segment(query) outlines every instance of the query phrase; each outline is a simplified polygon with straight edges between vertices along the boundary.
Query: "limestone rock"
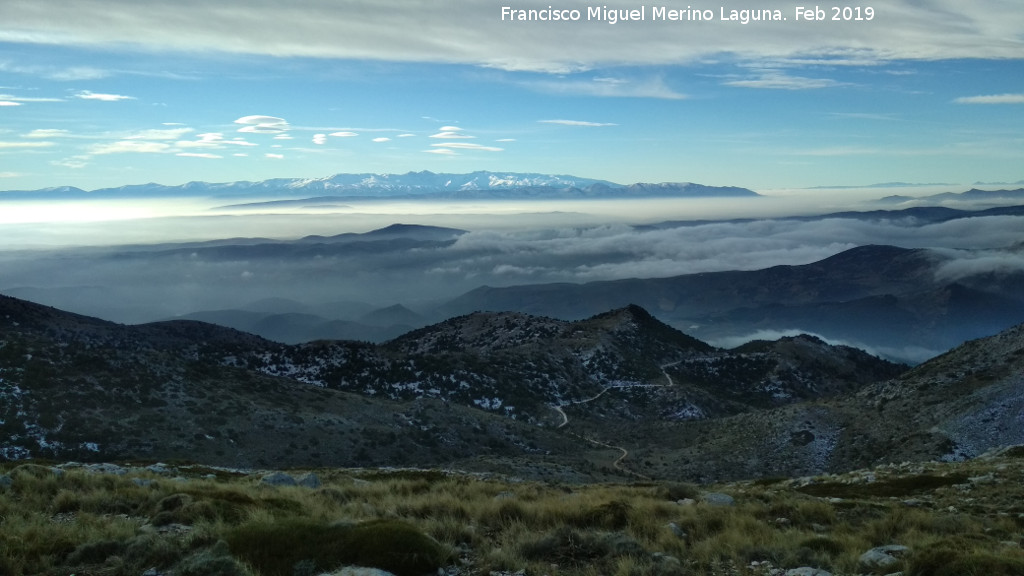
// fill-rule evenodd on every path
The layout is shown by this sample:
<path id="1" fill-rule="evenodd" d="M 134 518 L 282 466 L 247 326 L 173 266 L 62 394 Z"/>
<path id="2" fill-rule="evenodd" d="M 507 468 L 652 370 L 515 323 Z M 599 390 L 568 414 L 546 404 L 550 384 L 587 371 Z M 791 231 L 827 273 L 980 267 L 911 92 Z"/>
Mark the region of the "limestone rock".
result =
<path id="1" fill-rule="evenodd" d="M 787 570 L 784 574 L 784 576 L 832 576 L 832 573 L 821 569 L 810 567 L 800 567 Z"/>
<path id="2" fill-rule="evenodd" d="M 281 472 L 275 472 L 266 475 L 261 478 L 262 483 L 273 486 L 296 486 L 297 484 L 295 478 L 288 474 Z"/>
<path id="3" fill-rule="evenodd" d="M 714 492 L 707 493 L 702 496 L 702 500 L 709 505 L 714 506 L 733 506 L 735 502 L 733 497 L 727 494 Z"/>
<path id="4" fill-rule="evenodd" d="M 871 549 L 860 556 L 859 562 L 862 567 L 867 569 L 886 568 L 894 566 L 898 563 L 900 558 L 906 555 L 909 551 L 908 547 L 901 545 L 888 545 Z"/>

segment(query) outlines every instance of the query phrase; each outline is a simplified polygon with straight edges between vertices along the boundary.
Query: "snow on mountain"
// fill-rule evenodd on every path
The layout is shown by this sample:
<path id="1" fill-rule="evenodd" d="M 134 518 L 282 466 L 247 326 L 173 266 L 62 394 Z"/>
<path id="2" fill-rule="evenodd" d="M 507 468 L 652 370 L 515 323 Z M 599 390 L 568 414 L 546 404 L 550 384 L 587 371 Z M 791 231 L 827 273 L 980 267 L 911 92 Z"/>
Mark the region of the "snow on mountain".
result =
<path id="1" fill-rule="evenodd" d="M 402 174 L 343 173 L 321 178 L 277 178 L 258 182 L 244 181 L 213 183 L 193 181 L 182 185 L 172 186 L 151 183 L 99 189 L 88 192 L 72 187 L 63 187 L 32 191 L 12 191 L 2 193 L 4 198 L 65 199 L 84 198 L 144 198 L 194 196 L 232 197 L 251 196 L 299 197 L 325 194 L 360 197 L 384 197 L 413 196 L 418 197 L 447 196 L 488 198 L 487 192 L 496 191 L 495 197 L 507 198 L 548 196 L 566 198 L 578 197 L 703 196 L 757 196 L 753 191 L 734 187 L 713 187 L 690 183 L 635 184 L 623 185 L 601 180 L 565 175 L 480 171 L 464 174 L 438 173 L 421 171 Z"/>

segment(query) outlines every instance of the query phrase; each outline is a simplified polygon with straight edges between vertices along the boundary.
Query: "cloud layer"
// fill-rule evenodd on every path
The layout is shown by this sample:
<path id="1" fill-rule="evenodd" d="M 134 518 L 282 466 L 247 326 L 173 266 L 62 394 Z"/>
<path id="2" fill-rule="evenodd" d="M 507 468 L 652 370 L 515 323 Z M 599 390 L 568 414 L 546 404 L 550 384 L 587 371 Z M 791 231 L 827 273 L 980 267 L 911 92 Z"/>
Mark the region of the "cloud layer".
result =
<path id="1" fill-rule="evenodd" d="M 626 22 L 586 21 L 588 1 L 567 0 L 557 7 L 582 10 L 583 22 L 501 22 L 500 5 L 489 0 L 380 0 L 373 2 L 341 2 L 334 0 L 312 0 L 300 6 L 268 0 L 223 0 L 214 6 L 204 0 L 163 0 L 141 3 L 134 0 L 81 0 L 71 3 L 54 0 L 39 0 L 6 6 L 0 41 L 90 45 L 114 42 L 187 51 L 205 50 L 287 56 L 466 63 L 510 70 L 564 72 L 608 65 L 689 63 L 714 54 L 732 54 L 757 60 L 768 58 L 800 59 L 812 54 L 841 61 L 867 63 L 881 59 L 1019 58 L 1024 50 L 1024 13 L 1016 0 L 988 0 L 981 5 L 949 0 L 930 1 L 894 0 L 878 7 L 871 21 L 833 21 L 797 22 L 789 7 L 782 12 L 788 21 L 741 24 L 715 20 L 666 22 Z M 749 7 L 729 1 L 722 3 L 725 10 Z M 527 2 L 521 8 L 547 8 L 547 3 Z M 778 85 L 779 79 L 767 78 L 760 81 Z"/>

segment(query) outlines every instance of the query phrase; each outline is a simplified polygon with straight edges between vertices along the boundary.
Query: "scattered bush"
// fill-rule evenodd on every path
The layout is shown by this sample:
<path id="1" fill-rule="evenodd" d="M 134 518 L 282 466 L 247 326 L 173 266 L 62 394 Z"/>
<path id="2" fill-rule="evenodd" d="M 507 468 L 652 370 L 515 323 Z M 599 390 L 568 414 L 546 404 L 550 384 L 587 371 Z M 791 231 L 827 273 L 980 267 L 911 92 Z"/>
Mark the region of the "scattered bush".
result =
<path id="1" fill-rule="evenodd" d="M 231 551 L 248 562 L 264 576 L 292 576 L 295 566 L 301 562 L 313 566 L 318 570 L 328 570 L 340 565 L 352 564 L 383 569 L 400 576 L 417 576 L 423 573 L 436 571 L 449 558 L 450 553 L 446 548 L 406 522 L 394 520 L 377 520 L 354 525 L 331 525 L 306 519 L 295 518 L 272 523 L 256 523 L 243 525 L 231 531 L 227 538 Z"/>

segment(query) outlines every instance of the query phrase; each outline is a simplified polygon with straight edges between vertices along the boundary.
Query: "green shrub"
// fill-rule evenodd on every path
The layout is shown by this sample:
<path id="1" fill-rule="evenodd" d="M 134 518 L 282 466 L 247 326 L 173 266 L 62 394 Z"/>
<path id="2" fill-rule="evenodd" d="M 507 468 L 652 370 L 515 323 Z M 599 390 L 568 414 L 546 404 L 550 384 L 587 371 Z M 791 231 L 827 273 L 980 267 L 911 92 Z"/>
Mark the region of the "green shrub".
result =
<path id="1" fill-rule="evenodd" d="M 540 561 L 577 566 L 594 565 L 600 561 L 625 556 L 641 556 L 645 554 L 643 547 L 630 537 L 620 532 L 609 533 L 575 529 L 567 526 L 563 526 L 539 538 L 521 543 L 520 552 L 524 558 L 535 561 Z"/>
<path id="2" fill-rule="evenodd" d="M 400 576 L 417 576 L 426 572 L 434 572 L 450 558 L 450 551 L 408 523 L 395 520 L 377 520 L 354 525 L 330 525 L 305 519 L 294 518 L 271 523 L 255 523 L 243 525 L 231 531 L 227 538 L 231 551 L 257 569 L 262 576 L 292 576 L 296 565 L 301 562 L 321 570 L 328 570 L 343 564 L 352 564 L 383 569 Z"/>
<path id="3" fill-rule="evenodd" d="M 690 483 L 671 483 L 663 486 L 660 491 L 660 496 L 666 499 L 674 502 L 679 500 L 688 499 L 692 499 L 696 500 L 700 495 L 700 490 L 697 485 Z"/>
<path id="4" fill-rule="evenodd" d="M 1024 554 L 1018 549 L 999 554 L 986 551 L 969 551 L 944 541 L 935 544 L 912 553 L 909 559 L 906 572 L 906 576 L 1024 576 Z"/>
<path id="5" fill-rule="evenodd" d="M 230 555 L 228 547 L 225 542 L 221 541 L 215 545 L 190 556 L 181 562 L 175 571 L 176 576 L 252 576 L 251 572 Z"/>
<path id="6" fill-rule="evenodd" d="M 626 528 L 630 520 L 630 514 L 634 508 L 628 503 L 621 500 L 614 500 L 595 507 L 583 514 L 582 519 L 586 527 L 595 527 L 610 530 L 620 530 Z"/>
<path id="7" fill-rule="evenodd" d="M 939 476 L 923 474 L 918 475 L 883 479 L 872 483 L 850 484 L 828 482 L 810 484 L 797 488 L 798 491 L 809 495 L 821 497 L 857 498 L 900 497 L 932 491 L 938 488 L 968 482 L 967 474 L 953 474 L 946 476 Z"/>
<path id="8" fill-rule="evenodd" d="M 109 540 L 99 540 L 101 541 L 90 542 L 79 545 L 70 553 L 67 559 L 67 563 L 71 565 L 94 564 L 101 564 L 108 558 L 117 554 L 121 551 L 122 543 L 117 541 Z"/>

